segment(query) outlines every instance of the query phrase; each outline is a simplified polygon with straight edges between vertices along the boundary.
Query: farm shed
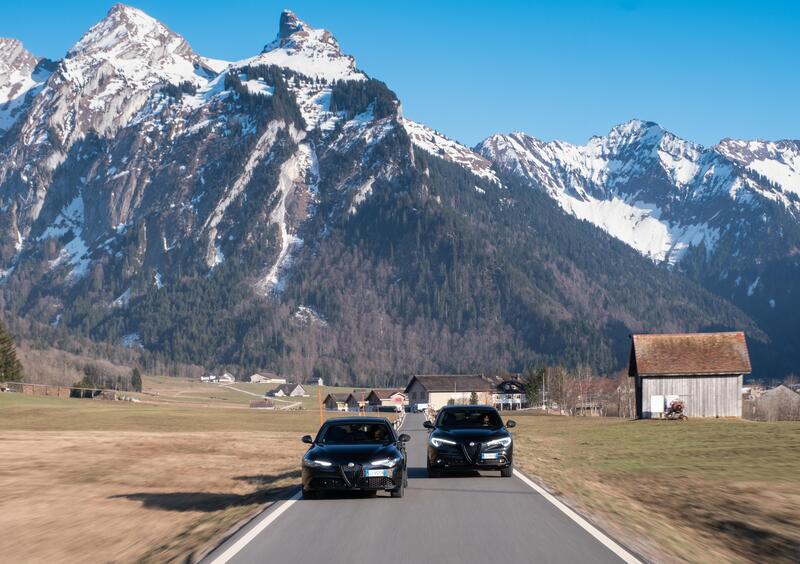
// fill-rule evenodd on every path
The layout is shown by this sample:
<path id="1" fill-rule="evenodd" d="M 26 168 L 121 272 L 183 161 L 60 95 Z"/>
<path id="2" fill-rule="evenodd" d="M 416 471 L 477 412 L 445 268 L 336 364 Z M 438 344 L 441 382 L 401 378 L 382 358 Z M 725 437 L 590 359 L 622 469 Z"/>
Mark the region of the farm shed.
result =
<path id="1" fill-rule="evenodd" d="M 752 372 L 744 332 L 722 332 L 718 333 L 672 334 L 631 334 L 631 347 L 629 364 L 629 376 L 635 378 L 636 413 L 638 418 L 660 418 L 671 401 L 678 399 L 684 402 L 684 413 L 690 417 L 741 417 L 742 411 L 741 389 L 744 375 Z"/>
<path id="2" fill-rule="evenodd" d="M 352 393 L 330 393 L 323 401 L 326 410 L 339 411 L 358 411 L 358 402 Z"/>

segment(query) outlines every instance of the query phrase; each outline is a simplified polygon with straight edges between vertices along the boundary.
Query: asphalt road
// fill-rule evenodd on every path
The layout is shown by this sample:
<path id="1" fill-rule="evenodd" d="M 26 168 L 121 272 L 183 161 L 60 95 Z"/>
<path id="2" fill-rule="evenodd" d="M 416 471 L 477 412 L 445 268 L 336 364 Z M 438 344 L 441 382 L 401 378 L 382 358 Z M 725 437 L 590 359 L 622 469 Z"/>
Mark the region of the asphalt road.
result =
<path id="1" fill-rule="evenodd" d="M 429 479 L 425 467 L 427 432 L 422 428 L 422 415 L 409 414 L 402 430 L 413 437 L 407 447 L 409 456 L 409 482 L 404 498 L 346 496 L 278 503 L 207 557 L 204 562 L 220 564 L 225 561 L 240 563 L 359 563 L 374 562 L 407 564 L 414 561 L 444 563 L 600 563 L 621 562 L 619 557 L 518 477 L 500 478 L 497 473 L 491 473 Z"/>

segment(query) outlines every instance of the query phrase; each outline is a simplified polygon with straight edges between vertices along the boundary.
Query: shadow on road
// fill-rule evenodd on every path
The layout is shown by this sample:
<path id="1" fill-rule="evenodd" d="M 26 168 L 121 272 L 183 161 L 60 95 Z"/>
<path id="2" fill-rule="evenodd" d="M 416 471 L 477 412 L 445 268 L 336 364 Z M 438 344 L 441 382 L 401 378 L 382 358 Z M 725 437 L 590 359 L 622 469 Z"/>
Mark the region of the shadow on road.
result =
<path id="1" fill-rule="evenodd" d="M 222 510 L 232 507 L 263 504 L 268 502 L 288 499 L 298 491 L 296 486 L 273 488 L 266 487 L 247 494 L 237 494 L 198 492 L 170 492 L 166 493 L 152 492 L 140 492 L 110 496 L 109 499 L 126 499 L 141 502 L 144 507 L 179 512 L 192 511 L 213 512 Z M 293 471 L 280 474 L 236 477 L 234 479 L 247 482 L 255 485 L 264 486 L 288 479 L 296 479 L 300 477 L 300 471 Z"/>
<path id="2" fill-rule="evenodd" d="M 425 467 L 408 467 L 407 471 L 409 480 L 414 479 L 423 479 L 428 477 L 427 470 Z"/>
<path id="3" fill-rule="evenodd" d="M 442 474 L 442 478 L 464 478 L 495 477 L 493 476 L 485 476 L 476 470 L 459 470 L 457 471 L 446 471 Z M 423 467 L 408 467 L 408 475 L 409 479 L 424 479 L 429 478 L 427 468 Z"/>

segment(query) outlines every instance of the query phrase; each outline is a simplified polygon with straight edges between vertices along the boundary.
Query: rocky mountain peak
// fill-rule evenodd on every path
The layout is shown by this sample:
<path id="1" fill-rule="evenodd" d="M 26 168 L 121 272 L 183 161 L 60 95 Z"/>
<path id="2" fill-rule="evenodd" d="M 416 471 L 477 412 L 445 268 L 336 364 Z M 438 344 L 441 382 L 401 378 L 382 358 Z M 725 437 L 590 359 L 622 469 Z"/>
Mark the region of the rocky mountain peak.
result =
<path id="1" fill-rule="evenodd" d="M 0 37 L 0 85 L 4 84 L 8 79 L 12 72 L 27 69 L 31 72 L 38 62 L 38 58 L 25 49 L 22 43 L 18 40 L 11 38 L 4 38 Z"/>
<path id="2" fill-rule="evenodd" d="M 291 10 L 284 10 L 281 14 L 279 22 L 279 30 L 278 39 L 286 39 L 296 32 L 302 31 L 308 29 L 308 27 L 306 23 L 298 18 Z"/>
<path id="3" fill-rule="evenodd" d="M 127 66 L 134 66 L 133 61 L 137 59 L 149 63 L 170 62 L 175 59 L 193 59 L 197 58 L 183 37 L 172 31 L 160 22 L 138 9 L 122 4 L 115 4 L 109 11 L 106 17 L 93 26 L 68 53 L 67 59 L 75 59 L 83 56 L 96 57 L 119 62 L 129 62 Z"/>
<path id="4" fill-rule="evenodd" d="M 19 40 L 8 38 L 0 38 L 0 132 L 9 128 L 19 116 L 27 105 L 29 92 L 39 87 L 49 75 L 52 70 L 51 62 L 46 59 L 38 58 L 24 48 L 23 44 Z"/>
<path id="5" fill-rule="evenodd" d="M 261 55 L 246 62 L 252 64 L 269 64 L 286 67 L 305 75 L 326 80 L 360 80 L 366 77 L 357 70 L 354 58 L 343 54 L 335 37 L 327 30 L 313 28 L 290 11 L 286 10 L 281 13 L 277 38 L 265 46 Z"/>

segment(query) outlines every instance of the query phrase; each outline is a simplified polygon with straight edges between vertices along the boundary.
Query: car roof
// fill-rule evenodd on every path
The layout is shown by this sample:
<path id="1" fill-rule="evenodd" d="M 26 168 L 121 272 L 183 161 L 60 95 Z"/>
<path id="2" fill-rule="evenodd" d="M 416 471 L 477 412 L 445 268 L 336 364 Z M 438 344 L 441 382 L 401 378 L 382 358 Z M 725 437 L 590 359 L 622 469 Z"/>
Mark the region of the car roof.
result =
<path id="1" fill-rule="evenodd" d="M 490 411 L 497 412 L 496 408 L 492 406 L 486 405 L 451 405 L 447 406 L 443 406 L 439 411 L 448 411 L 469 410 Z"/>
<path id="2" fill-rule="evenodd" d="M 384 423 L 389 424 L 388 419 L 383 417 L 343 417 L 339 418 L 333 418 L 328 420 L 323 424 L 326 425 L 336 423 Z"/>

